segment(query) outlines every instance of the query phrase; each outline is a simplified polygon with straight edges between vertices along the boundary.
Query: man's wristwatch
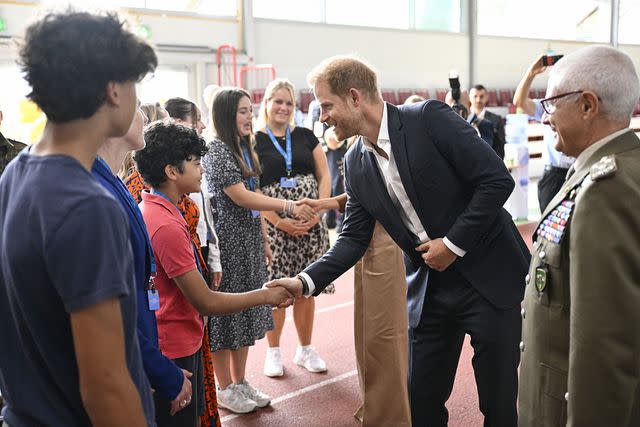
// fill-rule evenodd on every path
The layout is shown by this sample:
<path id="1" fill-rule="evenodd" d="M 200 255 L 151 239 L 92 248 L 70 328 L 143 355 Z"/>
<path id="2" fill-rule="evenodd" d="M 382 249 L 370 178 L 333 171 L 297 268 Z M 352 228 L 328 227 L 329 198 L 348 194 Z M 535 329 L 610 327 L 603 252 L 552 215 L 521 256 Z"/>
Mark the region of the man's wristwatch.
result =
<path id="1" fill-rule="evenodd" d="M 302 294 L 303 296 L 307 296 L 309 291 L 309 287 L 307 282 L 305 278 L 301 275 L 297 275 L 296 278 L 300 280 L 302 284 Z"/>

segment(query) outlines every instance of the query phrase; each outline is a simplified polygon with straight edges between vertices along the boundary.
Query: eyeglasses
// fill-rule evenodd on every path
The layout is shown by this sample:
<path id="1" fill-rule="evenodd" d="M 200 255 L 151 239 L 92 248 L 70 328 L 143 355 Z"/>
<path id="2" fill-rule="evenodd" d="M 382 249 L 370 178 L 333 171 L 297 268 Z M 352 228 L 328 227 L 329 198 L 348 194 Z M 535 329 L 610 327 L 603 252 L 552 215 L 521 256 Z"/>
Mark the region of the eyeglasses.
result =
<path id="1" fill-rule="evenodd" d="M 578 91 L 574 91 L 565 93 L 547 98 L 540 100 L 543 109 L 547 115 L 551 115 L 555 112 L 557 108 L 555 103 L 560 99 L 572 95 L 584 93 L 583 89 Z"/>

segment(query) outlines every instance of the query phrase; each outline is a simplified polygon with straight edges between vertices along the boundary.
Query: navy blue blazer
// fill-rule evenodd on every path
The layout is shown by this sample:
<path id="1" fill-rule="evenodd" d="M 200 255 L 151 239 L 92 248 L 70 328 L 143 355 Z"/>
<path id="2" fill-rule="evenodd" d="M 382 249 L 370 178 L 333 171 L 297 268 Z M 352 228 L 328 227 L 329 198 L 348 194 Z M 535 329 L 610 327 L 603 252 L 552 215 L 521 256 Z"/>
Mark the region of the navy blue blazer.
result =
<path id="1" fill-rule="evenodd" d="M 426 232 L 432 239 L 445 237 L 467 252 L 449 267 L 457 269 L 477 291 L 496 307 L 504 309 L 513 307 L 522 301 L 525 277 L 530 257 L 529 252 L 510 216 L 502 207 L 514 188 L 514 182 L 502 161 L 468 123 L 441 101 L 428 100 L 424 102 L 398 107 L 387 104 L 389 133 L 392 150 L 404 188 Z M 363 255 L 370 241 L 376 220 L 380 222 L 405 254 L 408 288 L 407 301 L 410 326 L 415 327 L 419 321 L 428 281 L 428 268 L 415 248 L 418 243 L 402 222 L 386 190 L 373 153 L 365 149 L 361 137 L 350 149 L 345 158 L 345 179 L 348 198 L 342 232 L 333 247 L 320 259 L 305 269 L 316 285 L 314 295 L 354 265 Z"/>

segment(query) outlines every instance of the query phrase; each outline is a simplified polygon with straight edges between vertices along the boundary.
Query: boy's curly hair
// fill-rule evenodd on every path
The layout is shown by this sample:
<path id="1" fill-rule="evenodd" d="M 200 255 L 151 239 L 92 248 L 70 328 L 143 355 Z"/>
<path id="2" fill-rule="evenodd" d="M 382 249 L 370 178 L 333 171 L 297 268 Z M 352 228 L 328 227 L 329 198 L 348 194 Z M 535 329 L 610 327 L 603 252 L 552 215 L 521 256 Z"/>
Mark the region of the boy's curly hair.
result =
<path id="1" fill-rule="evenodd" d="M 134 156 L 137 168 L 143 179 L 149 186 L 156 188 L 166 180 L 165 167 L 172 164 L 181 174 L 184 170 L 184 162 L 191 160 L 195 157 L 200 158 L 204 156 L 208 150 L 205 140 L 193 129 L 171 121 L 157 121 L 147 126 L 144 135 L 146 145 L 144 149 L 137 151 Z"/>
<path id="2" fill-rule="evenodd" d="M 27 97 L 37 104 L 52 122 L 63 123 L 73 120 L 91 117 L 105 101 L 107 83 L 112 81 L 121 83 L 139 81 L 148 73 L 154 71 L 157 65 L 157 57 L 152 47 L 124 28 L 124 24 L 114 13 L 94 14 L 69 10 L 65 12 L 50 13 L 27 28 L 24 39 L 19 44 L 19 56 L 18 63 L 32 89 Z"/>

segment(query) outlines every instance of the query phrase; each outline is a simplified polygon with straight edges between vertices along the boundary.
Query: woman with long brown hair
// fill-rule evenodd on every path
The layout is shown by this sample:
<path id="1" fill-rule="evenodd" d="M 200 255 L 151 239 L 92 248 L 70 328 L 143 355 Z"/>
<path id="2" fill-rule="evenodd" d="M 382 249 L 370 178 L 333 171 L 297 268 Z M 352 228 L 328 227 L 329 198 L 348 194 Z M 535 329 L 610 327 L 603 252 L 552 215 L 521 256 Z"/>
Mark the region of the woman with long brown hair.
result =
<path id="1" fill-rule="evenodd" d="M 271 198 L 259 193 L 260 164 L 253 145 L 252 106 L 248 93 L 241 89 L 225 88 L 216 95 L 213 106 L 213 121 L 217 137 L 210 145 L 209 151 L 204 158 L 204 167 L 209 189 L 216 203 L 216 230 L 218 234 L 223 275 L 219 290 L 223 292 L 244 292 L 262 287 L 267 278 L 266 265 L 272 257 L 260 211 L 284 211 L 307 220 L 315 216 L 311 208 L 298 206 L 291 200 Z M 270 307 L 262 306 L 231 315 L 211 317 L 209 325 L 210 343 L 213 352 L 218 384 L 218 405 L 237 413 L 245 413 L 270 404 L 270 397 L 252 387 L 245 379 L 245 370 L 249 348 L 269 330 L 273 328 L 273 319 Z"/>

